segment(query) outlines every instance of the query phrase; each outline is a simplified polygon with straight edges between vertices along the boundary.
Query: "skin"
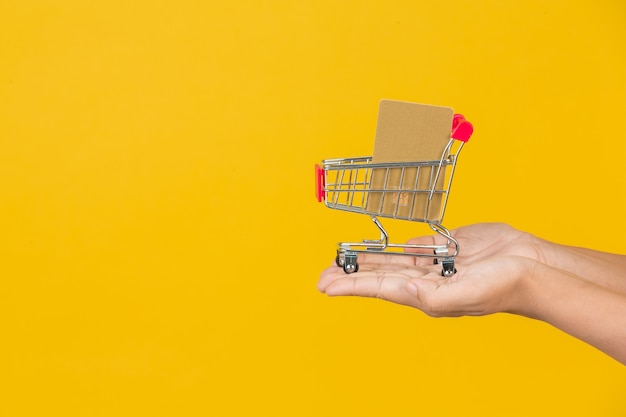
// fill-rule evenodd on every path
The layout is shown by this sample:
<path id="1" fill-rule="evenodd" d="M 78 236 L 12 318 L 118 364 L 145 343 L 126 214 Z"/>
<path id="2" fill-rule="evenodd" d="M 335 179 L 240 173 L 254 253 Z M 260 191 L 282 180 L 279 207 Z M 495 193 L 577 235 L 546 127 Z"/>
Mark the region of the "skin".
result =
<path id="1" fill-rule="evenodd" d="M 507 225 L 494 223 L 466 226 L 450 232 L 459 242 L 461 250 L 456 259 L 457 272 L 452 278 L 441 277 L 441 266 L 432 264 L 431 258 L 386 255 L 382 254 L 359 254 L 359 272 L 347 275 L 340 267 L 332 266 L 322 272 L 318 285 L 320 291 L 330 296 L 352 296 L 373 297 L 416 308 L 433 317 L 481 316 L 501 312 L 510 313 L 544 321 L 604 352 L 626 365 L 626 256 L 561 245 L 546 241 Z M 446 239 L 437 235 L 411 239 L 410 244 L 444 244 Z"/>

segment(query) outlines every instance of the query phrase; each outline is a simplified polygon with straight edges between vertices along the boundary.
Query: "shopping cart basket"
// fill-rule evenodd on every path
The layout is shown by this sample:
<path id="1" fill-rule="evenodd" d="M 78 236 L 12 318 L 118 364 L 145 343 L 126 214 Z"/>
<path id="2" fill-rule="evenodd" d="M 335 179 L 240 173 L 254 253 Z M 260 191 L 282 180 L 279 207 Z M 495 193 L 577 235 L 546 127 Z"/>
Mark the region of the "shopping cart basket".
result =
<path id="1" fill-rule="evenodd" d="M 357 260 L 359 253 L 383 253 L 396 255 L 433 258 L 433 262 L 442 265 L 442 275 L 447 278 L 455 274 L 455 258 L 459 252 L 459 243 L 441 223 L 445 212 L 448 197 L 459 153 L 473 132 L 472 126 L 461 114 L 454 115 L 450 139 L 439 160 L 385 163 L 372 162 L 372 156 L 340 159 L 329 159 L 316 166 L 316 189 L 318 201 L 333 209 L 369 215 L 380 232 L 380 239 L 357 242 L 342 242 L 338 244 L 336 262 L 347 274 L 357 272 L 359 267 Z M 446 243 L 438 245 L 398 244 L 390 243 L 388 234 L 381 224 L 379 217 L 427 223 L 432 230 L 446 238 Z"/>

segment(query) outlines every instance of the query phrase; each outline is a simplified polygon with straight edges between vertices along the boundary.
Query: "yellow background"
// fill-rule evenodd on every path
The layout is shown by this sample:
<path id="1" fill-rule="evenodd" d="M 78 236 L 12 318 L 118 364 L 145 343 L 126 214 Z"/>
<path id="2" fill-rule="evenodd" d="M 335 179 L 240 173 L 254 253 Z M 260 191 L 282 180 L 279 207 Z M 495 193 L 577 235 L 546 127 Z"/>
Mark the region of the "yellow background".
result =
<path id="1" fill-rule="evenodd" d="M 626 7 L 623 1 L 334 1 L 104 1 L 0 0 L 0 416 L 238 415 L 393 416 L 623 416 L 626 412 L 626 372 L 618 362 L 545 324 L 505 314 L 481 318 L 430 319 L 418 311 L 370 299 L 330 299 L 316 292 L 318 273 L 332 261 L 337 241 L 375 237 L 377 232 L 367 217 L 329 210 L 313 199 L 313 164 L 327 158 L 366 155 L 372 152 L 378 102 L 383 98 L 452 106 L 475 124 L 475 133 L 460 157 L 444 223 L 448 228 L 481 221 L 503 221 L 555 241 L 624 253 L 626 198 Z M 420 223 L 387 223 L 392 238 L 397 241 L 428 232 Z"/>

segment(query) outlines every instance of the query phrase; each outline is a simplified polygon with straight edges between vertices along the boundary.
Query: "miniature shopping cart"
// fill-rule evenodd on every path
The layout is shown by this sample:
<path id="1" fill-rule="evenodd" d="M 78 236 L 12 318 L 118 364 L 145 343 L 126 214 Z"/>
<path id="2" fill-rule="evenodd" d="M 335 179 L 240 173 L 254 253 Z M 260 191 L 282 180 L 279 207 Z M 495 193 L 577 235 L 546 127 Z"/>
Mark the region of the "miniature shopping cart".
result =
<path id="1" fill-rule="evenodd" d="M 459 251 L 459 243 L 441 223 L 443 218 L 452 181 L 459 153 L 473 132 L 472 126 L 461 114 L 454 115 L 450 139 L 439 160 L 385 163 L 372 162 L 372 157 L 362 157 L 324 160 L 321 164 L 316 165 L 316 189 L 318 201 L 333 209 L 369 215 L 380 232 L 380 238 L 376 240 L 364 240 L 360 242 L 342 242 L 338 244 L 336 264 L 349 274 L 358 271 L 359 267 L 357 260 L 359 253 L 382 253 L 396 255 L 433 258 L 433 263 L 442 265 L 442 276 L 449 277 L 455 274 L 455 258 Z M 388 234 L 381 224 L 379 217 L 427 223 L 431 229 L 444 237 L 447 243 L 438 245 L 398 244 L 390 243 Z"/>

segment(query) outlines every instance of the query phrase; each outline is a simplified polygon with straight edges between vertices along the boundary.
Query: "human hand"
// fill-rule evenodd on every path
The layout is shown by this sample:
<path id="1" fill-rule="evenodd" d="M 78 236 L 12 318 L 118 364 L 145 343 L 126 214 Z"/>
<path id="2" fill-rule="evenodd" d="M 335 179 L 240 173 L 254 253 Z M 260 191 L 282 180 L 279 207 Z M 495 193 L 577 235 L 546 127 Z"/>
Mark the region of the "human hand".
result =
<path id="1" fill-rule="evenodd" d="M 378 298 L 417 308 L 432 316 L 484 315 L 503 311 L 521 313 L 525 306 L 522 278 L 532 270 L 535 261 L 541 254 L 532 237 L 505 225 L 495 224 L 482 224 L 457 229 L 450 232 L 459 242 L 461 250 L 456 259 L 458 273 L 449 278 L 442 277 L 440 266 L 432 265 L 432 258 L 400 256 L 377 254 L 359 254 L 359 272 L 347 275 L 339 267 L 330 267 L 322 273 L 318 286 L 319 290 L 331 296 L 348 295 Z M 408 243 L 425 244 L 441 244 L 446 239 L 437 235 L 413 239 Z"/>
<path id="2" fill-rule="evenodd" d="M 379 253 L 359 253 L 359 273 L 345 274 L 342 268 L 333 266 L 322 272 L 318 285 L 319 290 L 331 296 L 354 296 L 373 297 L 417 308 L 433 317 L 473 315 L 483 315 L 500 312 L 509 312 L 543 321 L 603 351 L 626 365 L 626 288 L 624 277 L 626 269 L 626 256 L 554 244 L 501 224 L 479 224 L 452 230 L 451 234 L 459 243 L 459 252 L 455 259 L 458 272 L 450 278 L 441 277 L 441 265 L 432 265 L 432 257 L 397 256 Z M 412 239 L 408 243 L 432 245 L 446 244 L 445 238 L 440 236 L 429 236 Z M 409 251 L 418 252 L 422 249 L 416 248 Z"/>
<path id="3" fill-rule="evenodd" d="M 510 256 L 496 256 L 471 264 L 457 262 L 458 272 L 450 278 L 441 277 L 441 266 L 414 266 L 412 257 L 366 254 L 359 256 L 359 273 L 345 274 L 341 268 L 335 266 L 327 268 L 321 275 L 318 285 L 318 289 L 330 296 L 357 296 L 377 298 L 400 304 L 414 307 L 433 317 L 473 315 L 484 315 L 500 312 L 518 313 L 524 306 L 521 278 L 532 266 L 532 261 L 526 258 Z"/>

